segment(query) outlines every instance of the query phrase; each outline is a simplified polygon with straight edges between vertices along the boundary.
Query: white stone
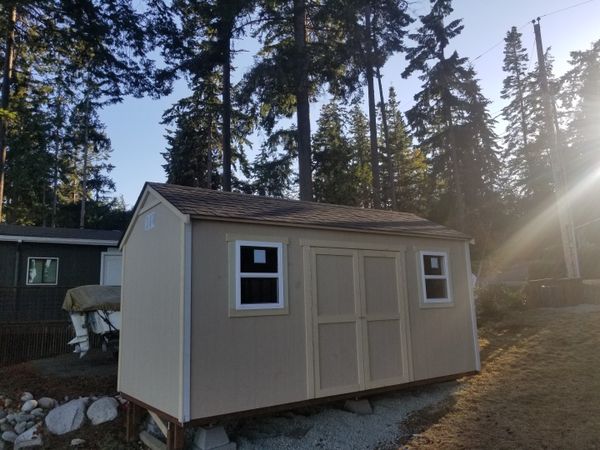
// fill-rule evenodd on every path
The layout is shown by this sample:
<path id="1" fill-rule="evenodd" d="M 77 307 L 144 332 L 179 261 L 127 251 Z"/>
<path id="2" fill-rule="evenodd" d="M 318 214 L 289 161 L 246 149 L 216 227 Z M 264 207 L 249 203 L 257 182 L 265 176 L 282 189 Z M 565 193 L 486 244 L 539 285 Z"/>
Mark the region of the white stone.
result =
<path id="1" fill-rule="evenodd" d="M 73 446 L 78 446 L 84 444 L 85 444 L 86 441 L 84 439 L 78 438 L 74 438 L 76 439 L 72 439 L 70 443 L 70 446 L 75 447 Z"/>
<path id="2" fill-rule="evenodd" d="M 42 446 L 43 444 L 41 436 L 38 431 L 38 426 L 33 426 L 18 436 L 14 442 L 14 450 L 18 450 L 22 448 L 28 448 L 38 446 Z"/>
<path id="3" fill-rule="evenodd" d="M 112 397 L 103 397 L 93 402 L 87 410 L 87 416 L 93 425 L 97 425 L 103 423 L 113 420 L 118 416 L 118 402 Z"/>
<path id="4" fill-rule="evenodd" d="M 26 402 L 33 399 L 34 398 L 32 394 L 28 392 L 24 392 L 20 398 L 21 402 Z"/>
<path id="5" fill-rule="evenodd" d="M 54 399 L 47 397 L 43 397 L 39 399 L 38 400 L 38 406 L 45 409 L 50 409 L 55 407 L 57 403 Z"/>
<path id="6" fill-rule="evenodd" d="M 17 435 L 19 435 L 23 433 L 28 428 L 26 422 L 20 422 L 15 426 L 14 430 Z"/>
<path id="7" fill-rule="evenodd" d="M 85 410 L 87 402 L 87 398 L 83 398 L 79 399 L 76 399 L 55 408 L 49 412 L 45 419 L 46 426 L 52 434 L 60 435 L 79 429 L 83 424 L 85 420 Z"/>
<path id="8" fill-rule="evenodd" d="M 1 436 L 2 440 L 6 441 L 7 442 L 14 442 L 17 437 L 17 435 L 15 432 L 11 431 L 4 431 Z"/>
<path id="9" fill-rule="evenodd" d="M 25 412 L 29 412 L 36 408 L 38 406 L 38 402 L 36 400 L 32 399 L 27 401 L 26 401 L 21 408 L 21 411 Z"/>

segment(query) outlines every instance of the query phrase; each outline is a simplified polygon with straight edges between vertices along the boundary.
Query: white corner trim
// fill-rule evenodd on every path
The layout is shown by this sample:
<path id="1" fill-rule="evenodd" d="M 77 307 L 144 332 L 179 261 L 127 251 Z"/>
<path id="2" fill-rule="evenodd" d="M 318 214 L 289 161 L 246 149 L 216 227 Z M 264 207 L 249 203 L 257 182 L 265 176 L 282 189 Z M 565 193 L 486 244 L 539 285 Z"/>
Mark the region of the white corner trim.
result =
<path id="1" fill-rule="evenodd" d="M 480 351 L 478 336 L 476 311 L 472 281 L 472 273 L 470 253 L 469 242 L 466 240 L 464 244 L 465 248 L 466 270 L 467 281 L 466 279 L 469 298 L 472 327 L 472 333 L 475 356 L 475 363 L 477 372 L 481 370 Z"/>
<path id="2" fill-rule="evenodd" d="M 191 307 L 192 285 L 192 225 L 189 219 L 183 224 L 183 238 L 184 242 L 183 249 L 183 338 L 182 379 L 182 415 L 181 419 L 184 423 L 190 420 L 191 410 L 190 402 L 191 376 Z"/>

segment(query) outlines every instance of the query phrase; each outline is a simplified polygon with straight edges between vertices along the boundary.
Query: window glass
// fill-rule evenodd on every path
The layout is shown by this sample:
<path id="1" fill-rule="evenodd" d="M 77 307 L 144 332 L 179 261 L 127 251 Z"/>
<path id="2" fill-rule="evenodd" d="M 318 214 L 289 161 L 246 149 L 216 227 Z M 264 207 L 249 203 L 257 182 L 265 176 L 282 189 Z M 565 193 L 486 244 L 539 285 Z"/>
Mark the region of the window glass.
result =
<path id="1" fill-rule="evenodd" d="M 240 246 L 240 272 L 245 273 L 278 273 L 278 261 L 277 259 L 278 249 L 274 247 L 241 246 Z"/>
<path id="2" fill-rule="evenodd" d="M 27 284 L 57 284 L 58 266 L 58 258 L 30 258 L 28 261 L 27 280 Z"/>
<path id="3" fill-rule="evenodd" d="M 241 296 L 240 300 L 241 304 L 261 304 L 265 303 L 270 304 L 278 304 L 278 278 L 261 278 L 243 277 L 241 280 Z"/>
<path id="4" fill-rule="evenodd" d="M 446 299 L 448 296 L 446 279 L 425 279 L 426 291 L 426 299 Z"/>
<path id="5" fill-rule="evenodd" d="M 424 255 L 424 267 L 425 275 L 443 275 L 444 256 L 438 255 Z"/>

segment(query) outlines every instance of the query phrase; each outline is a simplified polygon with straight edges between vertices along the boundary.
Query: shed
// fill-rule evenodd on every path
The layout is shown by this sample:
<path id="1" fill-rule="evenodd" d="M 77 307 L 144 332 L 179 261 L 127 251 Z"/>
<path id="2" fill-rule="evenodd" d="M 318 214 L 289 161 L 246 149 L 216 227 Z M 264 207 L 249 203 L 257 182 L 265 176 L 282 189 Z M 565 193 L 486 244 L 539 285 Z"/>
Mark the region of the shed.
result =
<path id="1" fill-rule="evenodd" d="M 68 317 L 61 307 L 66 291 L 71 288 L 88 284 L 120 284 L 121 264 L 121 257 L 117 247 L 122 235 L 121 231 L 87 229 L 59 228 L 0 224 L 0 323 L 15 322 L 68 321 Z"/>
<path id="2" fill-rule="evenodd" d="M 128 400 L 155 413 L 175 427 L 200 424 L 224 415 L 304 404 L 311 401 L 458 377 L 480 369 L 472 288 L 468 236 L 411 214 L 263 197 L 157 183 L 146 183 L 136 204 L 134 215 L 119 245 L 123 253 L 122 314 L 118 389 Z"/>

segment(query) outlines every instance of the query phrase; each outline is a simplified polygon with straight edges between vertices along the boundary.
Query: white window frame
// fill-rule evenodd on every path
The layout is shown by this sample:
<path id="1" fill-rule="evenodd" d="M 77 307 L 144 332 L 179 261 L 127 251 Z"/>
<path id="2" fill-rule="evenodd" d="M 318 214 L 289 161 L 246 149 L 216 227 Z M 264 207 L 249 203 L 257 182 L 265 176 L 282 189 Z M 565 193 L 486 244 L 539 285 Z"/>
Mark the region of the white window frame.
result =
<path id="1" fill-rule="evenodd" d="M 26 286 L 54 286 L 58 285 L 59 273 L 59 257 L 34 256 L 32 257 L 28 257 L 27 261 L 26 278 Z M 31 260 L 36 260 L 34 259 L 55 260 L 56 262 L 56 279 L 54 283 L 29 283 L 29 273 Z"/>
<path id="2" fill-rule="evenodd" d="M 422 250 L 418 252 L 421 281 L 421 288 L 422 292 L 421 299 L 421 306 L 426 307 L 436 307 L 453 306 L 453 300 L 451 284 L 451 278 L 449 270 L 449 251 L 429 250 Z M 442 279 L 446 281 L 446 287 L 447 297 L 443 298 L 433 298 L 431 299 L 427 297 L 426 282 L 427 279 Z M 443 263 L 442 266 L 442 275 L 426 275 L 424 259 L 425 256 L 442 256 Z"/>
<path id="3" fill-rule="evenodd" d="M 283 310 L 286 304 L 285 293 L 285 289 L 284 268 L 285 264 L 283 247 L 283 243 L 279 242 L 236 240 L 235 245 L 235 309 L 239 311 L 274 310 Z M 278 303 L 264 303 L 242 304 L 241 299 L 241 278 L 277 278 L 278 282 Z M 241 272 L 241 246 L 277 248 L 277 272 L 273 273 Z"/>

